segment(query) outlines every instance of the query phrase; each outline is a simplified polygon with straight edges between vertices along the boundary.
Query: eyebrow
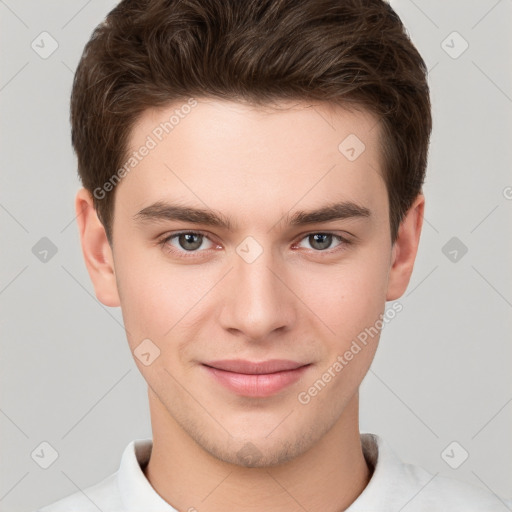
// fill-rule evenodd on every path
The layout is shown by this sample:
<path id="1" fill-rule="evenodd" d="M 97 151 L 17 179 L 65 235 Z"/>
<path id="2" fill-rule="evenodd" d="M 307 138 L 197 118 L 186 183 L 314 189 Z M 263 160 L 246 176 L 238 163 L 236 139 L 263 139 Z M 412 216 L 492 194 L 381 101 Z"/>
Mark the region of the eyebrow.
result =
<path id="1" fill-rule="evenodd" d="M 213 210 L 203 209 L 157 201 L 141 210 L 133 216 L 134 220 L 141 223 L 146 223 L 156 221 L 181 221 L 221 228 L 230 231 L 235 227 L 229 218 L 220 213 Z M 296 211 L 293 215 L 287 214 L 283 217 L 284 222 L 292 226 L 300 226 L 317 223 L 354 218 L 371 218 L 371 211 L 367 208 L 350 201 L 333 203 L 314 210 L 306 211 Z"/>

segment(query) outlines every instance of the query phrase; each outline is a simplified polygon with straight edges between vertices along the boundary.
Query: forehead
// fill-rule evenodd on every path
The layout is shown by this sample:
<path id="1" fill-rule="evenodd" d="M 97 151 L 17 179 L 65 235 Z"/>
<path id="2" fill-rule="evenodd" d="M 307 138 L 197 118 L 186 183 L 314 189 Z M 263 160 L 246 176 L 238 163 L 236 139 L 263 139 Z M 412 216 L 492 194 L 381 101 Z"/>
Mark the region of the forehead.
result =
<path id="1" fill-rule="evenodd" d="M 370 113 L 360 110 L 349 110 L 327 103 L 284 102 L 274 105 L 258 106 L 230 101 L 203 98 L 175 103 L 164 108 L 146 110 L 133 126 L 129 139 L 128 155 L 133 161 L 118 187 L 119 200 L 132 210 L 143 207 L 157 200 L 178 200 L 222 210 L 236 206 L 248 216 L 264 213 L 266 207 L 290 209 L 296 203 L 316 205 L 337 200 L 354 200 L 369 207 L 382 200 L 386 193 L 382 173 L 379 121 Z"/>
<path id="2" fill-rule="evenodd" d="M 344 107 L 325 102 L 317 103 L 290 101 L 283 101 L 273 104 L 259 105 L 207 98 L 182 100 L 164 108 L 153 108 L 145 110 L 133 125 L 128 142 L 131 149 L 136 149 L 136 144 L 149 135 L 158 144 L 188 137 L 190 142 L 196 139 L 204 143 L 212 140 L 214 146 L 221 142 L 236 142 L 237 146 L 247 150 L 251 143 L 266 142 L 268 153 L 277 148 L 279 155 L 288 149 L 301 153 L 312 147 L 323 146 L 323 150 L 338 150 L 338 139 L 348 135 L 359 136 L 360 140 L 369 146 L 379 138 L 379 120 L 367 110 L 355 107 L 350 110 Z"/>

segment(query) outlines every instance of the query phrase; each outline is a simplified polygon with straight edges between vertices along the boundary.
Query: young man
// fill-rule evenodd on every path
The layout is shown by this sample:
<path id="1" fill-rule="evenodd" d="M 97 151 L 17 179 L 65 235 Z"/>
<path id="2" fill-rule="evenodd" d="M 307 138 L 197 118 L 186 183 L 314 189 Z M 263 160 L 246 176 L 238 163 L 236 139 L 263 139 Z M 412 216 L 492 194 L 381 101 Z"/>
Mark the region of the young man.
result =
<path id="1" fill-rule="evenodd" d="M 75 201 L 84 258 L 99 300 L 109 307 L 121 306 L 130 349 L 148 387 L 153 439 L 133 441 L 124 452 L 119 471 L 90 488 L 41 509 L 45 512 L 202 511 L 504 511 L 504 503 L 491 493 L 401 462 L 379 436 L 358 432 L 358 390 L 376 352 L 380 329 L 399 303 L 385 306 L 403 295 L 410 279 L 420 237 L 424 207 L 422 191 L 431 127 L 431 115 L 425 65 L 393 10 L 382 0 L 124 0 L 93 33 L 77 70 L 71 101 L 72 137 L 83 185 Z"/>

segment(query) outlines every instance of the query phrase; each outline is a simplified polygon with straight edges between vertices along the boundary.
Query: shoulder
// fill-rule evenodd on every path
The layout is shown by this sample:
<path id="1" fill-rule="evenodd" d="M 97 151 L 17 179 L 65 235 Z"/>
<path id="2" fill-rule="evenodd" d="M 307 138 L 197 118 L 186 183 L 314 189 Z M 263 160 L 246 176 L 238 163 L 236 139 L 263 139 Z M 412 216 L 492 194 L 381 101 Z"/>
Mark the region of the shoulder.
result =
<path id="1" fill-rule="evenodd" d="M 92 486 L 65 497 L 51 504 L 37 510 L 36 512 L 98 512 L 98 510 L 103 510 L 111 512 L 123 512 L 123 507 L 119 492 L 117 488 L 117 471 L 100 482 Z"/>
<path id="2" fill-rule="evenodd" d="M 364 454 L 368 464 L 374 468 L 373 474 L 368 485 L 349 510 L 353 512 L 360 512 L 370 510 L 403 510 L 409 512 L 443 512 L 448 510 L 452 512 L 503 512 L 508 509 L 512 511 L 512 500 L 504 500 L 489 490 L 454 478 L 431 473 L 421 466 L 403 462 L 395 453 L 387 442 L 378 435 L 366 433 L 361 437 Z"/>
<path id="3" fill-rule="evenodd" d="M 441 511 L 448 510 L 455 512 L 504 512 L 506 507 L 510 510 L 512 506 L 512 500 L 505 500 L 488 490 L 451 477 L 428 473 L 423 467 L 406 464 L 411 474 L 412 487 L 415 491 L 409 498 L 408 511 Z"/>
<path id="4" fill-rule="evenodd" d="M 155 493 L 141 470 L 141 465 L 148 462 L 152 446 L 152 439 L 137 439 L 130 442 L 123 451 L 118 471 L 111 474 L 95 485 L 80 490 L 40 509 L 35 512 L 99 512 L 125 512 L 128 502 L 133 507 L 135 501 L 143 503 L 160 500 L 160 504 L 164 503 Z"/>

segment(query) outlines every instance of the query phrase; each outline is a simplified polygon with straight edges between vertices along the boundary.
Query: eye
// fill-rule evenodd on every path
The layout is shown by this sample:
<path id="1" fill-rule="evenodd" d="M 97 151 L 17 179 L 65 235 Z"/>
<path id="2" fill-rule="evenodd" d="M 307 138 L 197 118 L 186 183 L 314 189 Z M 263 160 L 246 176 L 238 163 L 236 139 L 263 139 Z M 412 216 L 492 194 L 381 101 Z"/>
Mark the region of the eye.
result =
<path id="1" fill-rule="evenodd" d="M 333 238 L 338 239 L 339 243 L 333 247 L 336 248 L 342 245 L 348 245 L 349 241 L 343 237 L 339 235 L 335 235 L 331 233 L 323 233 L 319 232 L 317 233 L 312 233 L 305 236 L 302 240 L 306 240 L 315 251 L 319 252 L 324 251 L 331 248 L 333 242 Z"/>
<path id="2" fill-rule="evenodd" d="M 186 232 L 175 233 L 166 237 L 160 242 L 162 246 L 172 252 L 192 253 L 199 252 L 200 247 L 204 250 L 212 248 L 215 244 L 205 235 L 199 232 L 194 232 L 188 231 Z M 204 247 L 204 242 L 206 241 L 210 242 L 210 246 Z"/>

